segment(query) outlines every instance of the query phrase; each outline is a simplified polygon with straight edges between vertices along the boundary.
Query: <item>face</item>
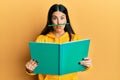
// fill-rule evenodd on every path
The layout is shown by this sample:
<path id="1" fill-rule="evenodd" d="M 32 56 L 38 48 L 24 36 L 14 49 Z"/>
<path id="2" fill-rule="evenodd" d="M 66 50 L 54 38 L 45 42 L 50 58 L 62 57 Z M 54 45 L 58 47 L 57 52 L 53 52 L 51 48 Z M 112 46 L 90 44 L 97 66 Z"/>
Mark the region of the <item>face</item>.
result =
<path id="1" fill-rule="evenodd" d="M 63 13 L 59 11 L 55 11 L 57 12 L 53 12 L 52 17 L 52 24 L 63 24 L 67 22 L 66 17 L 67 16 Z M 65 25 L 60 25 L 58 26 L 54 26 L 53 28 L 55 32 L 60 32 L 64 31 Z"/>

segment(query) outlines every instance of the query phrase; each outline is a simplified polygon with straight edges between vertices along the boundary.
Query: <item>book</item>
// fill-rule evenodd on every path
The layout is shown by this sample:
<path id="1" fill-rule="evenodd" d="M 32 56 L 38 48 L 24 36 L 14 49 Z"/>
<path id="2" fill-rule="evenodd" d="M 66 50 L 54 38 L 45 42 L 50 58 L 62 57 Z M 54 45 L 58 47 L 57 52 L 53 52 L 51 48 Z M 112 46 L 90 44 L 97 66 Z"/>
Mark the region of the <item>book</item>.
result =
<path id="1" fill-rule="evenodd" d="M 83 39 L 85 40 L 80 40 L 68 42 L 61 44 L 44 42 L 46 43 L 40 42 L 29 42 L 30 51 L 31 59 L 36 60 L 38 62 L 38 66 L 35 68 L 33 72 L 37 74 L 47 74 L 58 75 L 62 75 L 70 73 L 82 71 L 86 70 L 86 67 L 82 65 L 81 65 L 78 63 L 84 59 L 82 58 L 88 57 L 88 53 L 90 41 L 90 39 Z"/>

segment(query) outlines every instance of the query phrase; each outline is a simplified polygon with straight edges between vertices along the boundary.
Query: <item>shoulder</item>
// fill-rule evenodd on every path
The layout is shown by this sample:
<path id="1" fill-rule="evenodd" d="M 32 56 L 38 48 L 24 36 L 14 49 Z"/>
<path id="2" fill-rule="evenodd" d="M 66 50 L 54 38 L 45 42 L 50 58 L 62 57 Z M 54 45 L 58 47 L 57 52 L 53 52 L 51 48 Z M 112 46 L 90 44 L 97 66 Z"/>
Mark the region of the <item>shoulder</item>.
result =
<path id="1" fill-rule="evenodd" d="M 40 35 L 36 38 L 40 39 L 38 38 L 45 38 L 47 36 L 45 35 Z"/>
<path id="2" fill-rule="evenodd" d="M 72 40 L 80 40 L 80 37 L 76 34 L 72 34 Z"/>
<path id="3" fill-rule="evenodd" d="M 40 35 L 36 38 L 36 42 L 44 42 L 47 36 L 45 35 Z"/>

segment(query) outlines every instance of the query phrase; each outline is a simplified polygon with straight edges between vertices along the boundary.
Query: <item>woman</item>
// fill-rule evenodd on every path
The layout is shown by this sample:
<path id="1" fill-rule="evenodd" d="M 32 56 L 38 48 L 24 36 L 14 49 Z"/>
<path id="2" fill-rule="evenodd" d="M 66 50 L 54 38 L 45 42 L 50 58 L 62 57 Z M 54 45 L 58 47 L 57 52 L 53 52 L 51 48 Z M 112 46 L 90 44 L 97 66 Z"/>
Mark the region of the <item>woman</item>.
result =
<path id="1" fill-rule="evenodd" d="M 71 41 L 79 40 L 79 38 L 74 32 L 71 26 L 69 18 L 67 9 L 64 6 L 60 4 L 54 4 L 50 9 L 48 13 L 48 18 L 46 26 L 40 35 L 37 37 L 36 42 L 46 42 L 61 43 L 59 44 Z M 78 80 L 77 72 L 73 73 L 67 74 L 61 76 L 55 75 L 49 75 L 39 74 L 38 76 L 39 80 Z M 28 73 L 32 75 L 32 74 L 36 75 L 35 74 L 31 72 L 36 68 L 39 63 L 35 62 L 37 61 L 31 60 L 27 62 L 26 65 L 26 69 Z M 91 59 L 87 58 L 84 58 L 84 60 L 80 62 L 80 64 L 87 67 L 88 68 L 90 67 L 91 63 Z"/>

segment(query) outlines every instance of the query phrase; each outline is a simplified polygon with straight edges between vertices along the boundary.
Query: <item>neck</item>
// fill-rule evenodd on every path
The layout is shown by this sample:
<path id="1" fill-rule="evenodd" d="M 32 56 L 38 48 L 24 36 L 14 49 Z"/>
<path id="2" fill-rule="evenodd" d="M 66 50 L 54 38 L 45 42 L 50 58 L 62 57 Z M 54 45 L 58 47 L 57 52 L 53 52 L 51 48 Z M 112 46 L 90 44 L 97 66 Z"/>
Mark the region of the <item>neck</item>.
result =
<path id="1" fill-rule="evenodd" d="M 53 31 L 53 34 L 58 38 L 62 36 L 65 32 L 66 31 L 58 32 Z"/>

